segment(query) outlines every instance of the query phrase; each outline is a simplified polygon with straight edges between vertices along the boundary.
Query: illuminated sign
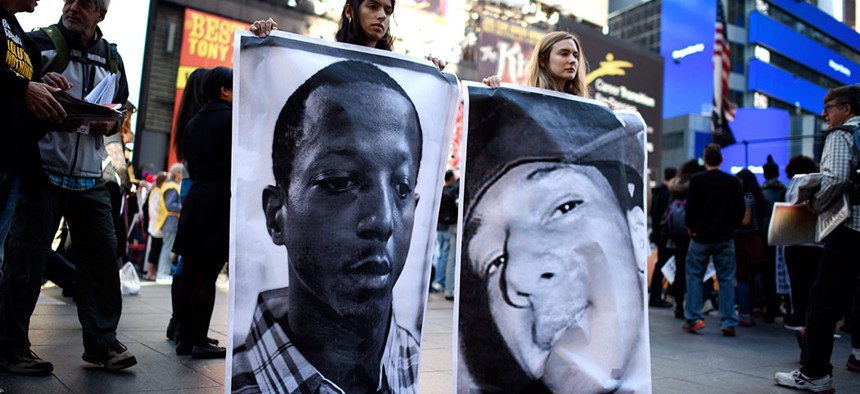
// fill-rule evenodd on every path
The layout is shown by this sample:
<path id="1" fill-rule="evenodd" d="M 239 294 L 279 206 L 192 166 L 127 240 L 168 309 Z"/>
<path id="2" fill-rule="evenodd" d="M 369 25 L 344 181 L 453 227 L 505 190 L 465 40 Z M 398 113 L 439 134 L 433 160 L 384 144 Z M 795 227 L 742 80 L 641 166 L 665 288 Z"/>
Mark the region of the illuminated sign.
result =
<path id="1" fill-rule="evenodd" d="M 594 70 L 587 75 L 586 80 L 588 84 L 593 84 L 595 92 L 595 98 L 599 100 L 614 101 L 612 97 L 606 97 L 602 94 L 607 94 L 611 96 L 619 97 L 625 100 L 651 108 L 655 107 L 656 101 L 653 97 L 645 93 L 635 91 L 630 89 L 624 85 L 617 85 L 606 81 L 600 77 L 609 76 L 623 76 L 627 75 L 627 69 L 631 69 L 635 66 L 632 62 L 621 60 L 616 60 L 614 54 L 610 52 L 606 54 L 605 59 L 600 62 L 600 67 Z M 637 108 L 620 103 L 622 108 L 628 108 L 635 109 Z M 617 101 L 612 104 L 617 104 Z"/>
<path id="2" fill-rule="evenodd" d="M 830 59 L 828 63 L 828 66 L 835 71 L 845 75 L 845 76 L 849 77 L 851 76 L 851 72 L 848 68 L 841 64 L 831 59 Z"/>
<path id="3" fill-rule="evenodd" d="M 766 162 L 769 154 L 781 169 L 787 164 L 791 156 L 790 151 L 791 140 L 790 133 L 790 116 L 787 110 L 771 108 L 767 109 L 739 108 L 734 121 L 730 124 L 737 143 L 722 148 L 723 162 L 722 168 L 728 168 L 731 173 L 736 173 L 742 169 L 747 168 L 756 175 L 760 183 L 764 181 L 762 165 Z M 785 174 L 782 170 L 779 177 L 783 182 L 788 183 Z M 748 144 L 740 143 L 747 140 Z M 702 151 L 697 149 L 697 153 Z"/>
<path id="4" fill-rule="evenodd" d="M 716 17 L 716 0 L 661 0 L 661 11 L 660 52 L 664 58 L 664 81 L 662 110 L 664 119 L 693 114 L 700 114 L 704 106 L 710 106 L 713 101 L 714 84 L 712 56 L 693 55 L 689 52 L 683 60 L 676 59 L 673 52 L 680 51 L 679 55 L 692 51 L 692 47 L 702 45 L 701 52 L 708 55 L 713 54 L 714 38 L 714 29 Z"/>
<path id="5" fill-rule="evenodd" d="M 615 109 L 631 109 L 640 112 L 647 125 L 648 168 L 653 173 L 659 173 L 662 168 L 662 114 L 663 58 L 655 53 L 630 44 L 621 40 L 604 35 L 594 28 L 573 22 L 567 27 L 580 37 L 583 54 L 592 68 L 585 78 L 594 99 L 611 103 Z"/>
<path id="6" fill-rule="evenodd" d="M 650 108 L 654 108 L 656 104 L 656 100 L 652 97 L 645 93 L 633 91 L 622 85 L 614 85 L 604 81 L 602 78 L 598 78 L 594 84 L 596 91 L 607 93 L 615 96 L 619 96 L 624 99 Z"/>
<path id="7" fill-rule="evenodd" d="M 702 43 L 691 45 L 681 49 L 672 51 L 672 57 L 674 60 L 678 60 L 693 54 L 703 52 L 706 46 Z"/>
<path id="8" fill-rule="evenodd" d="M 741 166 L 732 166 L 730 167 L 730 171 L 732 174 L 736 174 L 741 171 L 741 170 L 746 169 L 750 170 L 753 174 L 761 175 L 763 177 L 764 172 L 763 170 L 763 166 L 758 166 L 752 165 L 747 167 Z"/>
<path id="9" fill-rule="evenodd" d="M 248 28 L 249 23 L 225 18 L 191 9 L 186 8 L 185 13 L 184 24 L 176 82 L 176 87 L 174 107 L 174 122 L 187 80 L 191 73 L 198 68 L 212 68 L 220 66 L 232 67 L 233 63 L 234 35 L 235 30 Z M 171 165 L 177 161 L 172 141 L 174 136 L 171 131 L 171 142 L 168 160 Z M 175 123 L 172 128 L 175 130 Z"/>
<path id="10" fill-rule="evenodd" d="M 478 44 L 478 51 L 477 67 L 478 75 L 482 78 L 497 74 L 504 82 L 524 83 L 526 65 L 536 43 L 547 32 L 525 27 L 485 16 L 482 20 L 482 29 Z"/>

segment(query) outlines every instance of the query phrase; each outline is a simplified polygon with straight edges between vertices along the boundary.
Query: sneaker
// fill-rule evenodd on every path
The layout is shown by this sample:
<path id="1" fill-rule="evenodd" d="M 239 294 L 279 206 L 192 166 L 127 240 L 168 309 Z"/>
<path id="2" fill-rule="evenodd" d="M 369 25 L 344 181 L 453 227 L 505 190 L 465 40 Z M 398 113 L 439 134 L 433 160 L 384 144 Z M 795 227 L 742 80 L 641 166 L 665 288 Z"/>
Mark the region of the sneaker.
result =
<path id="1" fill-rule="evenodd" d="M 858 360 L 853 354 L 851 355 L 850 355 L 846 365 L 846 368 L 851 371 L 858 372 L 860 372 L 860 360 Z"/>
<path id="2" fill-rule="evenodd" d="M 834 393 L 835 389 L 832 385 L 832 375 L 827 375 L 817 378 L 811 378 L 805 375 L 799 370 L 799 369 L 789 372 L 777 372 L 774 377 L 775 383 L 782 386 L 819 393 Z"/>
<path id="3" fill-rule="evenodd" d="M 82 357 L 84 361 L 94 364 L 103 366 L 106 370 L 117 371 L 133 366 L 137 364 L 136 359 L 122 342 L 116 341 L 103 351 L 98 353 L 85 351 Z"/>
<path id="4" fill-rule="evenodd" d="M 735 337 L 736 335 L 736 331 L 734 327 L 721 327 L 720 332 L 721 330 L 722 335 L 729 337 Z"/>
<path id="5" fill-rule="evenodd" d="M 740 315 L 738 325 L 742 327 L 752 327 L 756 325 L 756 323 L 754 317 L 750 315 Z"/>
<path id="6" fill-rule="evenodd" d="M 444 287 L 439 283 L 435 283 L 435 281 L 431 286 L 431 292 L 434 293 L 439 293 L 444 291 Z"/>
<path id="7" fill-rule="evenodd" d="M 0 356 L 0 369 L 8 371 L 12 373 L 26 375 L 45 375 L 50 374 L 53 370 L 53 364 L 39 358 L 31 349 L 20 352 L 2 356 Z"/>
<path id="8" fill-rule="evenodd" d="M 697 333 L 705 327 L 705 325 L 704 321 L 700 319 L 692 323 L 687 322 L 682 326 L 682 330 L 685 332 L 690 333 Z"/>

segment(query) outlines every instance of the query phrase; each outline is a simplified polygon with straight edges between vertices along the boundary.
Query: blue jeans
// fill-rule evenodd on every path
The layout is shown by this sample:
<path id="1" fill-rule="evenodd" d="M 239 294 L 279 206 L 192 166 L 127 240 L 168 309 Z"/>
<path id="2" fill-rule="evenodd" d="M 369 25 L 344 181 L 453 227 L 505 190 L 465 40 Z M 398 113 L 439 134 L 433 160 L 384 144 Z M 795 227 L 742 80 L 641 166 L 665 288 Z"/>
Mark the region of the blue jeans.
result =
<path id="1" fill-rule="evenodd" d="M 432 283 L 437 283 L 443 287 L 445 287 L 446 281 L 446 268 L 451 245 L 451 235 L 447 228 L 443 230 L 437 230 L 436 236 L 437 248 L 435 270 L 435 275 Z"/>
<path id="2" fill-rule="evenodd" d="M 705 273 L 710 257 L 713 257 L 714 264 L 719 284 L 719 310 L 721 317 L 721 327 L 735 327 L 738 323 L 738 318 L 734 306 L 734 283 L 736 266 L 733 240 L 713 243 L 702 243 L 692 240 L 689 247 L 686 263 L 687 289 L 696 289 L 701 288 Z M 688 291 L 685 309 L 685 319 L 690 323 L 703 319 L 702 310 L 703 304 L 702 291 Z"/>
<path id="3" fill-rule="evenodd" d="M 751 280 L 745 280 L 737 279 L 737 287 L 738 309 L 740 315 L 744 315 L 748 316 L 752 314 L 751 300 L 752 286 Z"/>
<path id="4" fill-rule="evenodd" d="M 2 284 L 4 263 L 4 246 L 6 237 L 11 227 L 15 208 L 16 200 L 20 183 L 18 178 L 11 175 L 0 173 L 0 282 Z"/>

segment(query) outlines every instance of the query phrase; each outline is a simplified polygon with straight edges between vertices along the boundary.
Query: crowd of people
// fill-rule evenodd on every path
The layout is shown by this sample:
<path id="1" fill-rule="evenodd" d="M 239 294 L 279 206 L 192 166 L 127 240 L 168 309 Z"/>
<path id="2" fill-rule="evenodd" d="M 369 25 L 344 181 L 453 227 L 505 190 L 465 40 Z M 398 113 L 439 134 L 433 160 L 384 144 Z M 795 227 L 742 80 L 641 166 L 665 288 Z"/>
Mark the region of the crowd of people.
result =
<path id="1" fill-rule="evenodd" d="M 844 86 L 830 90 L 825 97 L 823 116 L 827 124 L 820 167 L 811 157 L 800 155 L 791 158 L 784 170 L 789 179 L 805 174 L 821 173 L 821 188 L 805 204 L 809 210 L 817 214 L 839 208 L 838 200 L 848 200 L 848 218 L 819 242 L 793 245 L 767 245 L 767 236 L 774 204 L 786 200 L 788 187 L 779 180 L 780 166 L 769 156 L 762 167 L 765 180 L 761 185 L 750 169 L 743 169 L 733 176 L 720 170 L 722 157 L 720 145 L 710 144 L 703 151 L 703 162 L 693 158 L 679 168 L 664 169 L 664 184 L 652 190 L 651 215 L 652 227 L 651 239 L 658 253 L 650 287 L 649 306 L 658 308 L 673 307 L 664 297 L 663 266 L 672 258 L 675 265 L 675 275 L 668 291 L 674 301 L 675 317 L 684 320 L 682 331 L 701 334 L 705 328 L 702 299 L 708 298 L 719 307 L 721 334 L 731 337 L 738 335 L 736 327 L 754 327 L 759 314 L 765 323 L 774 323 L 779 316 L 785 328 L 795 331 L 801 348 L 801 368 L 793 371 L 775 373 L 776 384 L 816 392 L 833 392 L 831 356 L 833 349 L 833 335 L 840 320 L 842 331 L 852 335 L 852 348 L 846 363 L 847 370 L 860 372 L 860 321 L 856 315 L 859 298 L 857 252 L 850 247 L 860 239 L 860 207 L 857 203 L 857 171 L 860 160 L 853 134 L 860 124 L 860 86 Z M 713 263 L 719 288 L 718 295 L 714 294 L 713 283 L 704 277 L 709 262 Z M 818 221 L 822 222 L 827 215 L 819 214 Z"/>
<path id="2" fill-rule="evenodd" d="M 214 307 L 216 278 L 223 268 L 228 255 L 233 74 L 230 68 L 198 69 L 189 76 L 177 116 L 174 144 L 179 163 L 138 183 L 129 168 L 126 145 L 130 140 L 129 122 L 97 121 L 85 124 L 66 120 L 67 113 L 52 95 L 60 90 L 82 99 L 103 81 L 116 83 L 113 101 L 131 112 L 124 66 L 116 47 L 104 38 L 97 24 L 106 17 L 110 0 L 64 0 L 62 20 L 54 25 L 26 34 L 14 14 L 35 11 L 36 0 L 0 0 L 0 18 L 4 24 L 6 63 L 0 64 L 3 85 L 0 127 L 0 369 L 19 374 L 51 374 L 54 365 L 32 352 L 28 329 L 45 273 L 61 272 L 55 283 L 68 283 L 77 306 L 83 337 L 83 360 L 115 372 L 135 365 L 138 359 L 116 338 L 122 303 L 117 269 L 122 261 L 136 260 L 144 280 L 172 281 L 172 314 L 166 337 L 176 341 L 176 353 L 197 358 L 224 358 L 227 351 L 207 335 Z M 653 191 L 651 206 L 652 237 L 659 253 L 648 300 L 651 307 L 673 307 L 665 298 L 661 267 L 674 257 L 675 275 L 669 291 L 684 332 L 704 332 L 703 305 L 705 298 L 719 306 L 721 335 L 737 336 L 737 327 L 756 326 L 756 309 L 760 309 L 766 323 L 779 318 L 801 338 L 803 368 L 774 375 L 777 384 L 819 392 L 832 391 L 830 359 L 837 320 L 847 316 L 859 267 L 852 246 L 860 240 L 860 210 L 854 171 L 860 161 L 850 130 L 860 125 L 860 87 L 850 86 L 831 89 L 824 98 L 824 117 L 829 127 L 819 169 L 812 158 L 797 155 L 783 169 L 789 177 L 814 172 L 822 173 L 821 189 L 808 202 L 810 211 L 825 212 L 846 194 L 850 203 L 850 218 L 819 244 L 766 246 L 766 234 L 773 204 L 785 198 L 786 187 L 778 179 L 779 167 L 771 158 L 763 167 L 766 180 L 762 185 L 748 169 L 733 175 L 721 171 L 722 149 L 713 143 L 704 149 L 703 160 L 689 160 L 677 169 L 666 169 L 662 186 Z M 527 68 L 529 86 L 588 98 L 587 65 L 577 36 L 557 31 L 540 39 Z M 350 0 L 344 5 L 336 41 L 390 51 L 394 43 L 389 30 L 394 0 Z M 431 291 L 442 291 L 448 300 L 454 297 L 459 181 L 452 171 L 445 176 L 436 235 L 437 242 Z M 854 335 L 847 368 L 860 372 L 860 335 Z M 248 29 L 264 38 L 278 25 L 270 18 L 253 23 Z M 61 254 L 50 247 L 59 228 L 69 241 Z M 718 295 L 704 276 L 710 260 L 715 267 Z M 483 82 L 494 89 L 502 85 L 499 76 L 489 76 Z M 441 70 L 445 63 L 428 55 L 427 59 Z M 73 267 L 74 272 L 49 270 L 52 266 Z M 860 322 L 849 319 L 851 330 L 860 330 Z M 145 253 L 129 245 L 147 244 Z"/>

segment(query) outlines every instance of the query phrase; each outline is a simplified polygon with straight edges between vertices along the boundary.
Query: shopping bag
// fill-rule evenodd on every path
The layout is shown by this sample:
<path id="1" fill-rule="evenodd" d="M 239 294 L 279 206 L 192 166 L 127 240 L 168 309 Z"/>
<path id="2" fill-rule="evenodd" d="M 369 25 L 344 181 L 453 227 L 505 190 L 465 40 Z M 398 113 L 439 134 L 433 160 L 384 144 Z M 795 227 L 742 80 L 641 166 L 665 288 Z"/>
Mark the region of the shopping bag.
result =
<path id="1" fill-rule="evenodd" d="M 140 290 L 140 280 L 134 266 L 131 262 L 126 262 L 119 271 L 121 288 L 121 293 L 124 295 L 137 295 Z"/>

